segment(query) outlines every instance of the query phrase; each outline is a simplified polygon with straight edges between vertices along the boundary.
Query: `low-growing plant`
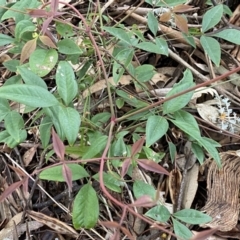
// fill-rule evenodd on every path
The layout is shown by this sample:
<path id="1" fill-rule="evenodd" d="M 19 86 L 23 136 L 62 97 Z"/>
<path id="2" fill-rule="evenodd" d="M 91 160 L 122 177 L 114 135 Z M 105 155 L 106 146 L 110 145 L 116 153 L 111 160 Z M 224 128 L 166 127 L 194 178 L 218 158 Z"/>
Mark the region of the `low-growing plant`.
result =
<path id="1" fill-rule="evenodd" d="M 51 138 L 53 143 L 53 149 L 59 160 L 57 164 L 38 171 L 39 179 L 66 182 L 70 192 L 72 187 L 72 181 L 81 180 L 85 182 L 74 199 L 72 214 L 73 225 L 75 229 L 94 227 L 99 219 L 99 196 L 91 184 L 93 180 L 99 181 L 101 189 L 105 196 L 123 209 L 122 218 L 119 224 L 114 225 L 126 234 L 126 229 L 121 226 L 127 211 L 151 224 L 158 222 L 172 225 L 176 236 L 185 239 L 190 239 L 192 235 L 191 231 L 182 223 L 193 224 L 204 224 L 212 219 L 208 216 L 194 209 L 185 209 L 171 213 L 163 203 L 156 198 L 157 192 L 153 187 L 141 181 L 135 181 L 133 185 L 133 192 L 137 202 L 127 205 L 117 200 L 110 194 L 108 190 L 121 193 L 125 183 L 124 176 L 131 176 L 132 169 L 138 166 L 149 171 L 168 175 L 168 171 L 163 168 L 159 163 L 164 156 L 164 152 L 157 152 L 151 147 L 169 132 L 169 126 L 173 125 L 182 131 L 186 140 L 192 142 L 191 149 L 201 165 L 203 163 L 205 151 L 221 166 L 221 162 L 218 152 L 219 143 L 202 135 L 196 119 L 185 108 L 191 99 L 195 90 L 199 87 L 209 85 L 239 70 L 239 68 L 202 84 L 196 85 L 191 71 L 186 69 L 181 80 L 173 86 L 164 99 L 153 103 L 146 102 L 116 87 L 126 72 L 130 75 L 135 86 L 144 90 L 147 82 L 151 80 L 155 73 L 153 66 L 146 64 L 136 67 L 131 63 L 136 49 L 168 56 L 168 44 L 165 38 L 157 34 L 159 26 L 157 18 L 151 11 L 148 15 L 148 26 L 154 37 L 153 41 L 146 38 L 139 29 L 127 30 L 122 24 L 116 27 L 102 26 L 101 31 L 96 34 L 104 45 L 106 41 L 117 42 L 111 56 L 111 62 L 113 85 L 109 83 L 103 59 L 103 55 L 87 20 L 71 5 L 66 3 L 77 15 L 82 21 L 81 29 L 63 21 L 59 18 L 65 12 L 57 12 L 59 1 L 55 0 L 45 4 L 39 10 L 40 2 L 36 0 L 31 1 L 21 0 L 10 5 L 0 0 L 0 5 L 4 7 L 0 13 L 1 21 L 14 17 L 16 26 L 12 37 L 0 33 L 0 46 L 10 45 L 8 53 L 17 55 L 19 59 L 12 59 L 3 63 L 11 75 L 0 88 L 0 121 L 4 121 L 4 130 L 0 132 L 0 141 L 12 148 L 16 147 L 27 139 L 27 129 L 37 125 L 40 132 L 40 142 L 43 149 L 48 149 Z M 217 32 L 207 32 L 219 23 L 226 8 L 220 4 L 207 11 L 203 18 L 200 42 L 205 52 L 217 67 L 220 62 L 220 46 L 215 38 L 221 38 L 239 45 L 240 33 L 238 29 L 223 29 Z M 102 74 L 97 72 L 106 80 L 107 90 L 110 106 L 110 113 L 106 111 L 89 116 L 85 113 L 89 110 L 87 100 L 84 106 L 85 111 L 79 111 L 76 106 L 81 100 L 81 91 L 86 90 L 91 83 L 95 81 L 95 75 L 91 75 L 88 71 L 94 64 L 101 67 Z M 154 6 L 170 5 L 175 7 L 167 14 L 169 19 L 173 14 L 177 27 L 185 29 L 183 36 L 192 46 L 196 47 L 195 40 L 196 36 L 188 32 L 184 16 L 178 14 L 187 10 L 178 5 L 186 1 L 155 1 L 144 1 Z M 116 105 L 120 110 L 126 104 L 131 107 L 131 111 L 120 117 L 116 117 L 113 105 L 112 92 L 117 96 Z M 101 162 L 99 173 L 91 176 L 85 167 L 89 161 Z M 114 130 L 114 125 L 125 122 L 134 122 L 134 127 Z M 144 206 L 149 208 L 144 216 L 134 213 L 133 206 Z M 174 144 L 168 141 L 171 159 L 174 163 L 177 149 Z M 24 121 L 25 114 L 35 112 L 32 121 L 26 125 Z M 21 104 L 21 111 L 12 110 L 10 100 Z M 74 64 L 83 61 L 80 70 L 75 71 Z M 74 155 L 81 160 L 66 160 L 68 155 Z M 130 135 L 131 143 L 126 144 L 125 137 Z M 54 28 L 59 39 L 48 28 Z M 173 234 L 159 225 L 158 229 Z M 14 188 L 18 187 L 26 181 L 21 180 Z M 51 82 L 47 84 L 47 78 L 51 78 Z M 94 61 L 94 52 L 98 59 Z M 113 226 L 106 221 L 106 226 Z M 6 192 L 1 199 L 7 196 Z M 78 29 L 78 35 L 74 33 Z"/>

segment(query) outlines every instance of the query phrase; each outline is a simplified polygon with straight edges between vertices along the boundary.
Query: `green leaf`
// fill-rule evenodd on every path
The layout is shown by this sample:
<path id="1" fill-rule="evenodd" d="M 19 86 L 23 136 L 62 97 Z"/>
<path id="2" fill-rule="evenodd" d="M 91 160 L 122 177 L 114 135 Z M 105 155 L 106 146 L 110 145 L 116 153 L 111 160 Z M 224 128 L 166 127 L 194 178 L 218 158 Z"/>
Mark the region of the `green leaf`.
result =
<path id="1" fill-rule="evenodd" d="M 63 100 L 66 105 L 69 105 L 74 98 L 77 94 L 78 90 L 78 86 L 76 81 L 75 78 L 74 72 L 71 66 L 68 62 L 64 61 L 60 61 L 57 68 L 56 75 L 56 80 L 58 92 L 60 96 Z"/>
<path id="2" fill-rule="evenodd" d="M 104 30 L 108 32 L 115 37 L 120 40 L 121 40 L 126 43 L 130 45 L 131 45 L 131 40 L 129 34 L 126 34 L 128 33 L 124 30 L 120 28 L 108 27 L 103 27 Z"/>
<path id="3" fill-rule="evenodd" d="M 10 111 L 7 115 L 4 120 L 4 124 L 6 129 L 12 138 L 18 143 L 19 143 L 21 139 L 20 134 L 21 136 L 21 131 L 20 131 L 24 126 L 24 122 L 21 116 L 18 112 L 14 111 Z"/>
<path id="4" fill-rule="evenodd" d="M 163 54 L 167 55 L 166 54 L 165 48 L 160 48 L 159 45 L 157 45 L 151 42 L 142 42 L 137 44 L 134 46 L 145 51 L 158 54 Z"/>
<path id="5" fill-rule="evenodd" d="M 65 107 L 58 104 L 57 106 L 45 108 L 43 110 L 46 115 L 51 118 L 52 123 L 53 123 L 58 135 L 62 141 L 64 141 L 66 137 L 64 133 L 62 127 L 61 129 L 60 122 L 61 120 L 59 116 L 60 112 L 63 111 L 62 108 Z"/>
<path id="6" fill-rule="evenodd" d="M 171 142 L 168 142 L 169 150 L 171 161 L 173 164 L 175 161 L 177 152 L 176 147 L 176 145 Z"/>
<path id="7" fill-rule="evenodd" d="M 114 147 L 114 151 L 113 155 L 116 156 L 126 156 L 127 154 L 127 148 L 125 143 L 122 136 L 121 138 L 120 136 L 120 139 L 119 137 L 115 143 Z"/>
<path id="8" fill-rule="evenodd" d="M 203 150 L 198 144 L 194 143 L 192 143 L 192 152 L 194 153 L 198 160 L 200 164 L 204 164 L 203 163 L 205 156 Z"/>
<path id="9" fill-rule="evenodd" d="M 156 44 L 159 49 L 160 52 L 161 50 L 161 54 L 168 56 L 168 45 L 166 40 L 162 38 L 155 38 L 155 40 Z"/>
<path id="10" fill-rule="evenodd" d="M 148 147 L 155 143 L 158 140 L 167 132 L 169 126 L 167 120 L 164 118 L 160 116 L 150 116 L 147 121 L 146 126 L 146 146 Z"/>
<path id="11" fill-rule="evenodd" d="M 81 119 L 79 113 L 76 109 L 69 107 L 59 106 L 57 115 L 59 127 L 61 128 L 60 137 L 62 136 L 61 132 L 63 132 L 64 135 L 68 141 L 70 145 L 73 145 L 75 143 L 79 130 L 79 128 L 81 123 Z M 53 121 L 53 122 L 55 126 L 55 121 Z"/>
<path id="12" fill-rule="evenodd" d="M 115 192 L 120 193 L 122 192 L 121 186 L 123 185 L 121 181 L 117 180 L 120 179 L 120 176 L 115 173 L 110 174 L 110 173 L 103 172 L 103 181 L 105 186 L 109 189 Z M 99 181 L 99 173 L 98 173 L 93 176 L 93 178 L 98 181 Z"/>
<path id="13" fill-rule="evenodd" d="M 185 34 L 187 33 L 182 32 L 182 34 L 184 38 L 192 47 L 196 48 L 196 46 L 193 36 L 189 35 Z"/>
<path id="14" fill-rule="evenodd" d="M 82 80 L 87 73 L 90 67 L 92 66 L 93 62 L 92 60 L 90 60 L 86 61 L 81 68 L 76 74 L 78 76 L 78 80 Z"/>
<path id="15" fill-rule="evenodd" d="M 145 153 L 148 160 L 151 160 L 157 163 L 158 163 L 162 160 L 165 155 L 166 154 L 162 152 L 158 152 L 158 153 L 154 151 L 150 148 L 143 146 L 144 153 Z"/>
<path id="16" fill-rule="evenodd" d="M 188 112 L 183 110 L 178 110 L 180 111 L 174 112 L 173 116 L 176 120 L 185 122 L 191 124 L 200 134 L 200 130 L 197 122 L 193 116 L 193 115 Z"/>
<path id="17" fill-rule="evenodd" d="M 145 41 L 144 35 L 143 35 L 142 31 L 137 24 L 133 24 L 132 27 L 131 31 L 136 35 L 139 40 L 144 41 Z"/>
<path id="18" fill-rule="evenodd" d="M 44 49 L 36 49 L 31 55 L 29 59 L 29 63 L 31 70 L 39 76 L 42 77 L 46 76 L 54 67 L 56 64 L 58 60 L 58 54 L 56 50 L 54 49 L 48 49 L 50 50 Z"/>
<path id="19" fill-rule="evenodd" d="M 227 29 L 223 30 L 211 36 L 219 37 L 223 39 L 233 43 L 236 44 L 240 45 L 240 31 L 236 29 Z"/>
<path id="20" fill-rule="evenodd" d="M 195 119 L 191 114 L 181 110 L 175 113 L 174 112 L 174 116 L 175 120 L 171 119 L 169 120 L 171 121 L 179 128 L 189 135 L 190 136 L 198 141 L 201 137 L 199 128 Z"/>
<path id="21" fill-rule="evenodd" d="M 102 113 L 98 113 L 94 115 L 91 119 L 91 122 L 97 126 L 101 126 L 108 122 L 111 116 L 112 115 L 108 112 L 100 112 Z"/>
<path id="22" fill-rule="evenodd" d="M 48 145 L 50 140 L 52 124 L 53 124 L 49 116 L 47 116 L 43 118 L 39 127 L 41 143 L 42 143 L 43 148 L 46 148 Z"/>
<path id="23" fill-rule="evenodd" d="M 3 34 L 0 33 L 0 46 L 2 46 L 13 43 L 14 42 L 14 38 L 11 37 L 7 35 Z"/>
<path id="24" fill-rule="evenodd" d="M 11 136 L 10 135 L 4 139 L 4 143 L 11 148 L 14 148 L 15 147 L 20 143 L 26 140 L 27 136 L 27 133 L 25 129 L 21 130 L 19 130 L 19 135 L 18 133 L 19 137 L 20 137 L 18 142 L 16 142 L 14 138 Z"/>
<path id="25" fill-rule="evenodd" d="M 172 122 L 179 128 L 182 130 L 197 141 L 201 146 L 203 146 L 216 161 L 219 166 L 221 166 L 221 160 L 218 152 L 216 148 L 220 145 L 216 142 L 207 138 L 201 137 L 199 128 L 196 121 L 192 115 L 184 111 L 180 110 L 174 114 L 175 120 L 171 119 L 169 120 Z"/>
<path id="26" fill-rule="evenodd" d="M 0 8 L 0 19 L 1 19 L 3 15 L 7 10 L 8 9 Z M 6 0 L 0 0 L 0 6 L 6 6 L 6 4 Z M 9 4 L 7 4 L 8 8 L 9 7 L 13 4 L 11 3 Z"/>
<path id="27" fill-rule="evenodd" d="M 6 11 L 3 15 L 1 19 L 2 21 L 9 18 L 14 18 L 16 23 L 24 19 L 30 19 L 30 17 L 27 13 L 27 9 L 33 9 L 37 8 L 40 4 L 41 3 L 36 0 L 30 0 L 32 1 L 26 0 L 20 0 L 22 1 L 18 1 L 10 7 L 10 9 Z"/>
<path id="28" fill-rule="evenodd" d="M 154 15 L 152 11 L 149 11 L 147 15 L 148 25 L 149 29 L 150 29 L 154 36 L 156 36 L 156 34 L 158 30 L 158 21 Z"/>
<path id="29" fill-rule="evenodd" d="M 130 49 L 126 48 L 118 53 L 115 57 L 116 61 L 114 61 L 113 66 L 113 79 L 116 84 L 117 84 L 120 79 L 124 73 L 125 71 L 125 67 L 126 69 L 131 62 L 133 57 L 134 51 Z"/>
<path id="30" fill-rule="evenodd" d="M 223 6 L 222 4 L 218 4 L 218 5 L 207 11 L 203 16 L 202 27 L 202 31 L 205 32 L 210 29 L 214 27 L 215 25 L 219 23 L 223 14 Z"/>
<path id="31" fill-rule="evenodd" d="M 204 140 L 207 141 L 207 142 L 215 147 L 221 147 L 222 145 L 210 138 L 203 137 Z"/>
<path id="32" fill-rule="evenodd" d="M 208 215 L 196 210 L 192 209 L 183 209 L 173 214 L 174 217 L 186 223 L 193 224 L 203 224 L 208 222 L 212 220 L 212 218 Z"/>
<path id="33" fill-rule="evenodd" d="M 83 155 L 82 159 L 89 159 L 95 157 L 97 154 L 102 153 L 102 152 L 106 146 L 107 140 L 108 137 L 104 135 L 102 136 L 101 136 L 97 138 L 92 142 L 90 147 L 87 152 Z"/>
<path id="34" fill-rule="evenodd" d="M 134 181 L 133 188 L 134 197 L 137 199 L 144 195 L 148 195 L 149 196 L 154 200 L 156 196 L 156 191 L 153 186 L 148 184 L 143 181 L 139 180 L 135 180 L 137 181 Z"/>
<path id="35" fill-rule="evenodd" d="M 156 206 L 152 208 L 144 214 L 147 216 L 159 222 L 160 222 L 164 223 L 168 221 L 171 215 L 167 208 L 166 207 L 162 205 L 157 205 L 159 206 Z"/>
<path id="36" fill-rule="evenodd" d="M 179 120 L 174 120 L 170 119 L 170 121 L 174 123 L 174 125 L 175 125 L 186 133 L 190 136 L 197 140 L 197 142 L 200 138 L 201 139 L 200 133 L 199 130 L 194 127 L 194 126 L 187 122 Z"/>
<path id="37" fill-rule="evenodd" d="M 231 10 L 228 6 L 224 4 L 223 7 L 223 12 L 231 17 L 233 14 Z"/>
<path id="38" fill-rule="evenodd" d="M 0 123 L 11 110 L 8 100 L 1 98 L 0 99 Z"/>
<path id="39" fill-rule="evenodd" d="M 2 130 L 4 131 L 0 131 L 0 142 L 6 143 L 5 142 L 5 140 L 10 136 L 8 132 L 6 131 L 8 130 Z"/>
<path id="40" fill-rule="evenodd" d="M 69 39 L 62 39 L 64 40 L 60 40 L 57 44 L 57 45 L 59 52 L 64 54 L 69 55 L 82 54 L 83 52 L 79 47 L 73 40 Z"/>
<path id="41" fill-rule="evenodd" d="M 32 85 L 41 87 L 47 90 L 48 88 L 45 82 L 44 81 L 44 80 L 34 73 L 26 68 L 26 67 L 21 66 L 17 68 L 17 69 L 25 83 L 29 85 Z"/>
<path id="42" fill-rule="evenodd" d="M 72 218 L 73 224 L 75 229 L 85 228 L 89 229 L 93 227 L 94 227 L 97 222 L 99 214 L 99 204 L 96 192 L 90 184 L 85 184 L 78 193 L 74 200 L 73 207 L 73 214 Z"/>
<path id="43" fill-rule="evenodd" d="M 36 27 L 32 22 L 33 21 L 27 20 L 23 20 L 19 22 L 18 22 L 15 28 L 15 37 L 17 41 L 20 41 L 22 36 L 25 32 L 32 32 L 34 31 Z"/>
<path id="44" fill-rule="evenodd" d="M 172 113 L 186 106 L 191 99 L 192 95 L 193 95 L 194 91 L 191 91 L 180 96 L 163 103 L 163 114 L 165 114 Z M 181 92 L 185 90 L 194 86 L 192 72 L 188 69 L 184 71 L 184 75 L 182 80 L 179 83 L 175 84 L 174 85 L 172 89 L 167 93 L 166 98 Z"/>
<path id="45" fill-rule="evenodd" d="M 69 25 L 64 23 L 56 22 L 56 29 L 58 33 L 59 34 L 64 37 L 69 37 L 74 35 L 74 34 L 72 26 Z"/>
<path id="46" fill-rule="evenodd" d="M 74 157 L 78 158 L 83 156 L 87 151 L 89 148 L 89 146 L 81 145 L 82 146 L 76 145 L 72 146 L 66 146 L 66 154 L 73 155 L 74 155 Z"/>
<path id="47" fill-rule="evenodd" d="M 65 179 L 62 172 L 62 165 L 58 165 L 60 166 L 55 166 L 48 168 L 44 170 L 40 173 L 39 178 L 42 179 L 52 181 L 65 182 Z M 72 175 L 72 181 L 78 180 L 83 178 L 85 177 L 89 177 L 89 175 L 83 167 L 77 164 L 67 164 L 67 165 L 71 171 Z"/>
<path id="48" fill-rule="evenodd" d="M 217 67 L 219 66 L 221 57 L 221 52 L 220 43 L 219 45 L 218 41 L 211 37 L 207 37 L 203 35 L 200 39 L 200 42 L 204 50 L 209 56 L 210 58 Z"/>
<path id="49" fill-rule="evenodd" d="M 219 167 L 221 167 L 221 159 L 218 152 L 216 148 L 216 146 L 213 146 L 215 145 L 211 143 L 210 139 L 203 137 L 197 141 L 206 149 L 206 150 L 210 155 L 216 162 Z"/>
<path id="50" fill-rule="evenodd" d="M 134 75 L 137 80 L 141 82 L 146 82 L 150 80 L 154 75 L 155 73 L 154 68 L 153 66 L 148 64 L 143 64 L 145 65 L 138 66 L 135 70 L 135 75 Z"/>
<path id="51" fill-rule="evenodd" d="M 56 98 L 49 92 L 45 89 L 41 87 L 32 85 L 20 84 L 16 84 L 14 85 L 2 86 L 0 89 L 0 98 L 10 99 L 10 100 L 14 101 L 33 107 L 48 107 L 56 105 L 58 105 L 58 102 Z"/>
<path id="52" fill-rule="evenodd" d="M 15 75 L 7 79 L 3 86 L 5 86 L 17 84 L 22 84 L 22 79 L 20 75 Z"/>
<path id="53" fill-rule="evenodd" d="M 14 60 L 9 60 L 5 62 L 2 63 L 7 69 L 8 70 L 12 72 L 16 72 L 17 70 L 17 66 L 19 66 L 20 62 L 19 60 L 13 59 Z"/>
<path id="54" fill-rule="evenodd" d="M 189 240 L 192 236 L 193 235 L 191 231 L 184 225 L 178 221 L 174 219 L 172 219 L 173 223 L 173 226 L 175 234 L 180 238 L 181 238 L 185 240 Z"/>
<path id="55" fill-rule="evenodd" d="M 116 90 L 117 95 L 119 96 L 126 102 L 130 105 L 137 108 L 140 108 L 148 106 L 148 104 L 140 100 L 134 96 L 121 90 Z M 140 115 L 144 115 L 142 112 Z"/>

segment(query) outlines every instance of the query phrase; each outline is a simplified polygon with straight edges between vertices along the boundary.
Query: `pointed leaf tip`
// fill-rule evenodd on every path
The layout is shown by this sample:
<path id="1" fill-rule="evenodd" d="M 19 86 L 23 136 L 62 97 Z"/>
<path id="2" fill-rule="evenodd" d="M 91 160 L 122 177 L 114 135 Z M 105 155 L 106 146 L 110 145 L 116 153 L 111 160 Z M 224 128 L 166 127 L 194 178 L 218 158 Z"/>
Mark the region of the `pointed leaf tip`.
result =
<path id="1" fill-rule="evenodd" d="M 62 162 L 63 160 L 64 162 L 65 148 L 65 147 L 62 141 L 56 133 L 52 127 L 52 133 L 53 147 L 55 152 Z"/>

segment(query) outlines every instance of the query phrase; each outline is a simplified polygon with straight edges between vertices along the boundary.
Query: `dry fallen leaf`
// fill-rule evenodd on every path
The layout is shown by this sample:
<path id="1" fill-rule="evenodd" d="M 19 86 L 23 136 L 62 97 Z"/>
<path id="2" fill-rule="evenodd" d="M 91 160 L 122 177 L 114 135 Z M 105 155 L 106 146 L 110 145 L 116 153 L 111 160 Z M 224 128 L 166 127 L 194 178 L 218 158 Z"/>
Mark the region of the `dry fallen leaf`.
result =
<path id="1" fill-rule="evenodd" d="M 194 93 L 191 99 L 196 99 L 201 97 L 203 93 L 204 94 L 211 94 L 213 96 L 218 96 L 218 94 L 216 90 L 212 88 L 206 87 L 201 87 L 197 89 Z"/>
<path id="2" fill-rule="evenodd" d="M 175 169 L 171 171 L 169 175 L 169 190 L 171 199 L 173 204 L 175 204 L 177 203 L 177 199 L 179 194 L 180 187 L 182 179 L 182 177 L 181 172 L 177 169 Z"/>
<path id="3" fill-rule="evenodd" d="M 198 185 L 198 180 L 199 166 L 198 164 L 194 164 L 194 166 L 188 171 L 186 176 L 185 179 L 186 184 L 185 185 L 183 196 L 183 202 L 182 200 L 183 209 L 190 209 L 193 201 L 195 197 L 197 191 Z"/>
<path id="4" fill-rule="evenodd" d="M 24 166 L 26 167 L 30 164 L 32 160 L 34 155 L 35 155 L 37 148 L 39 145 L 36 145 L 26 151 L 23 156 L 23 158 Z"/>
<path id="5" fill-rule="evenodd" d="M 197 110 L 202 119 L 203 119 L 208 122 L 215 124 L 217 119 L 219 116 L 219 112 L 217 108 L 213 106 L 211 106 L 204 104 L 198 104 L 196 105 L 197 109 Z"/>
<path id="6" fill-rule="evenodd" d="M 69 226 L 65 223 L 55 218 L 53 218 L 39 212 L 35 212 L 35 211 L 28 210 L 27 213 L 30 217 L 39 222 L 49 227 L 54 230 L 58 233 L 62 234 L 71 235 L 75 237 L 78 237 L 79 234 L 71 227 Z"/>
<path id="7" fill-rule="evenodd" d="M 83 99 L 84 99 L 90 95 L 97 92 L 102 90 L 106 88 L 107 87 L 106 82 L 105 80 L 100 80 L 94 84 L 83 92 Z M 123 75 L 119 81 L 119 83 L 117 84 L 113 81 L 113 77 L 109 77 L 108 80 L 108 81 L 112 86 L 116 86 L 120 84 L 124 86 L 130 84 L 132 80 L 132 77 L 129 75 Z M 159 82 L 159 81 L 163 81 L 166 82 L 170 78 L 159 72 L 158 72 L 156 73 L 155 73 L 150 82 L 150 83 L 155 84 Z"/>
<path id="8" fill-rule="evenodd" d="M 16 225 L 16 230 L 18 234 L 18 236 L 20 236 L 25 232 L 26 232 L 28 226 L 28 230 L 31 231 L 32 231 L 39 228 L 43 226 L 43 224 L 37 221 L 32 221 L 23 224 L 17 225 L 14 224 L 7 228 L 2 229 L 0 232 L 0 239 L 3 240 L 14 240 L 14 234 L 15 230 L 14 229 Z"/>

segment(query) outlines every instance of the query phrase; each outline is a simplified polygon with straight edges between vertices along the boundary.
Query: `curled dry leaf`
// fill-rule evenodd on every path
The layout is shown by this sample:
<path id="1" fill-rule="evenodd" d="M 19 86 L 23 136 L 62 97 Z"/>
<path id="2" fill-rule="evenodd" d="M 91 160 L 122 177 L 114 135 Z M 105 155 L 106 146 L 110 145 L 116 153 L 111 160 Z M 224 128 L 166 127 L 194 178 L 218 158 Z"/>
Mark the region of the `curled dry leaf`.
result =
<path id="1" fill-rule="evenodd" d="M 198 104 L 196 105 L 197 109 L 197 110 L 202 119 L 203 119 L 208 122 L 213 123 L 213 124 L 216 123 L 216 120 L 219 116 L 219 112 L 217 108 L 213 106 L 211 106 L 204 104 Z"/>
<path id="2" fill-rule="evenodd" d="M 201 87 L 197 89 L 194 93 L 191 99 L 193 99 L 191 100 L 199 98 L 203 95 L 201 94 L 210 94 L 214 97 L 215 96 L 219 96 L 216 90 L 212 88 L 206 87 Z"/>
<path id="3" fill-rule="evenodd" d="M 175 169 L 171 171 L 169 175 L 169 190 L 171 199 L 173 204 L 175 204 L 177 203 L 177 199 L 179 194 L 179 191 L 182 179 L 182 176 L 179 170 L 177 169 Z"/>
<path id="4" fill-rule="evenodd" d="M 71 235 L 75 237 L 78 237 L 78 233 L 71 227 L 59 220 L 55 218 L 50 217 L 44 214 L 37 212 L 28 210 L 27 213 L 30 217 L 39 222 L 49 227 L 54 230 L 58 233 L 62 234 Z"/>

